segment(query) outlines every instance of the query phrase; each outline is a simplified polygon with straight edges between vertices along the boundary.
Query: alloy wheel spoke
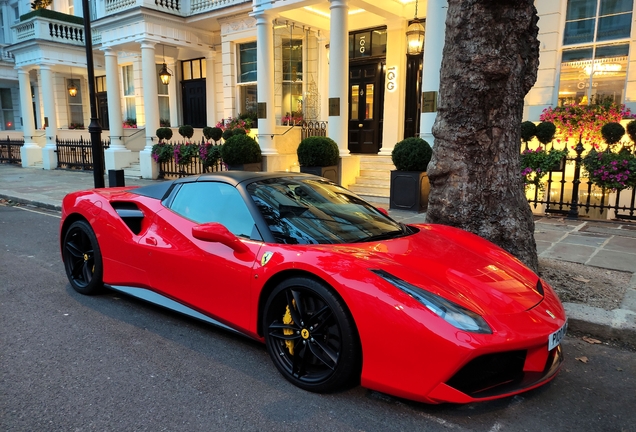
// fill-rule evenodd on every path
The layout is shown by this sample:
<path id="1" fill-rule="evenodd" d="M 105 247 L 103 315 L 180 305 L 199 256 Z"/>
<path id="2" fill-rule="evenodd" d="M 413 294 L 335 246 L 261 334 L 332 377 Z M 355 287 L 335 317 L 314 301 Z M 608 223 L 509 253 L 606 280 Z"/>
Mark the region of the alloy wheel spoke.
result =
<path id="1" fill-rule="evenodd" d="M 293 359 L 292 370 L 292 374 L 299 378 L 305 373 L 305 365 L 308 357 L 307 352 L 307 345 L 305 344 L 302 345 L 299 352 L 298 349 L 300 344 L 296 343 L 294 346 L 294 353 Z"/>
<path id="2" fill-rule="evenodd" d="M 84 260 L 81 258 L 73 258 L 70 264 L 72 277 L 76 280 L 82 272 L 83 270 L 83 266 Z"/>
<path id="3" fill-rule="evenodd" d="M 301 337 L 297 332 L 297 328 L 290 325 L 282 324 L 275 322 L 269 325 L 269 335 L 277 339 L 284 340 L 295 340 Z M 291 330 L 293 333 L 289 335 L 283 333 L 284 330 Z"/>
<path id="4" fill-rule="evenodd" d="M 329 321 L 329 320 L 333 314 L 329 306 L 325 306 L 318 311 L 312 316 L 310 320 L 309 325 L 313 326 L 314 330 L 315 331 L 319 330 L 325 323 Z"/>
<path id="5" fill-rule="evenodd" d="M 76 246 L 74 242 L 68 242 L 66 245 L 66 249 L 69 253 L 70 255 L 74 257 L 79 258 L 83 257 L 83 253 L 82 252 L 79 248 L 80 247 Z"/>
<path id="6" fill-rule="evenodd" d="M 296 295 L 294 295 L 294 291 L 290 289 L 285 292 L 287 300 L 287 304 L 289 307 L 293 322 L 300 326 L 302 319 L 302 314 L 299 312 L 300 310 L 299 302 Z"/>
<path id="7" fill-rule="evenodd" d="M 82 271 L 85 283 L 89 283 L 91 281 L 92 277 L 92 265 L 89 264 L 89 261 L 85 261 L 83 267 Z"/>
<path id="8" fill-rule="evenodd" d="M 317 340 L 313 341 L 315 342 L 309 344 L 309 348 L 315 357 L 332 370 L 336 367 L 338 359 L 338 353 L 333 351 L 332 349 Z"/>

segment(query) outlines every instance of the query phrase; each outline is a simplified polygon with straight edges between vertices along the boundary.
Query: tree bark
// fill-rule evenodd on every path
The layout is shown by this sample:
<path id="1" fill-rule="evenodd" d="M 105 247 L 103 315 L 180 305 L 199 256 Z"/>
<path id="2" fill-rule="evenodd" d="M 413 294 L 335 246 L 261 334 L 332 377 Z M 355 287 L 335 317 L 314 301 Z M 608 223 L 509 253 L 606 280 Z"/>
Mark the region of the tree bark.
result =
<path id="1" fill-rule="evenodd" d="M 433 127 L 434 143 L 432 160 L 428 168 L 431 190 L 426 222 L 446 224 L 470 231 L 498 245 L 514 255 L 536 272 L 538 265 L 532 213 L 525 197 L 520 168 L 520 125 L 522 121 L 524 97 L 536 81 L 539 61 L 538 16 L 532 0 L 449 0 L 442 65 L 438 113 Z"/>

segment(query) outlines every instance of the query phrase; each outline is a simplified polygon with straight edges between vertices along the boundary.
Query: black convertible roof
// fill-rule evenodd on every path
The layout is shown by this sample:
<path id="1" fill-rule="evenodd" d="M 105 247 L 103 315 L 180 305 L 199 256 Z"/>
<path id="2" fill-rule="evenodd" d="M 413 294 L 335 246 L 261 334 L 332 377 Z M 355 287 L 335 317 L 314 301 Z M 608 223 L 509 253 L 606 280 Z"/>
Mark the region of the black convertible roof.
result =
<path id="1" fill-rule="evenodd" d="M 167 196 L 173 186 L 182 183 L 213 181 L 221 181 L 236 186 L 241 183 L 246 182 L 251 182 L 270 178 L 293 177 L 317 177 L 310 174 L 282 172 L 253 172 L 236 170 L 238 171 L 224 171 L 190 176 L 174 180 L 164 181 L 159 181 L 154 184 L 134 189 L 129 192 L 132 193 L 160 200 Z"/>

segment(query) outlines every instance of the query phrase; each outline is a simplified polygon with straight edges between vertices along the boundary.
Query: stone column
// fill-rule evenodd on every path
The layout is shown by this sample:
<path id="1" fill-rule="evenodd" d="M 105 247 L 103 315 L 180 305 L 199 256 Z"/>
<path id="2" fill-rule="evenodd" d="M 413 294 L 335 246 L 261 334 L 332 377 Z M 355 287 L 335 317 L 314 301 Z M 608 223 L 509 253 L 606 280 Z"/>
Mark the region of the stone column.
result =
<path id="1" fill-rule="evenodd" d="M 155 42 L 143 41 L 141 43 L 142 71 L 143 93 L 143 99 L 144 99 L 146 146 L 140 153 L 140 162 L 141 174 L 143 178 L 157 178 L 158 172 L 158 166 L 151 156 L 152 145 L 157 142 L 155 134 L 160 125 L 157 85 L 157 81 L 158 77 L 155 64 Z"/>
<path id="2" fill-rule="evenodd" d="M 108 109 L 110 140 L 110 148 L 104 151 L 106 171 L 113 169 L 121 169 L 128 166 L 131 161 L 131 154 L 130 150 L 126 149 L 123 139 L 123 132 L 122 99 L 120 84 L 118 62 L 116 51 L 111 48 L 105 48 L 104 51 L 106 74 L 106 85 L 108 105 Z"/>
<path id="3" fill-rule="evenodd" d="M 422 79 L 422 92 L 434 92 L 438 95 L 440 84 L 440 73 L 445 35 L 445 31 L 446 13 L 448 8 L 448 4 L 446 0 L 428 0 L 426 18 L 426 32 L 424 44 L 424 53 Z M 433 145 L 434 139 L 431 130 L 438 112 L 422 112 L 420 124 L 420 137 Z"/>
<path id="4" fill-rule="evenodd" d="M 349 82 L 348 75 L 349 65 L 348 4 L 348 0 L 330 0 L 330 10 L 331 14 L 330 25 L 329 82 L 329 113 L 328 136 L 338 144 L 341 158 L 351 155 L 348 146 L 348 100 Z M 339 110 L 338 115 L 332 115 L 331 103 L 336 103 Z"/>
<path id="5" fill-rule="evenodd" d="M 274 53 L 273 20 L 271 13 L 268 11 L 259 11 L 252 14 L 256 20 L 257 46 L 257 100 L 259 105 L 266 104 L 265 114 L 267 118 L 259 118 L 258 123 L 258 141 L 263 155 L 274 155 L 278 154 L 275 144 L 274 135 L 276 131 L 275 109 L 274 68 Z"/>
<path id="6" fill-rule="evenodd" d="M 390 156 L 396 143 L 402 140 L 404 135 L 406 70 L 406 34 L 407 22 L 403 20 L 387 23 L 387 43 L 385 93 L 384 108 L 384 125 L 394 125 L 394 127 L 384 127 L 383 132 L 382 148 L 379 153 L 381 155 Z"/>
<path id="7" fill-rule="evenodd" d="M 35 123 L 33 109 L 30 78 L 29 73 L 30 69 L 27 67 L 18 69 L 18 73 L 20 96 L 20 103 L 22 123 L 22 127 L 25 143 L 21 148 L 21 158 L 23 167 L 31 166 L 42 160 L 42 154 L 41 149 L 35 140 Z"/>
<path id="8" fill-rule="evenodd" d="M 43 168 L 48 170 L 57 168 L 56 140 L 57 132 L 57 126 L 56 109 L 54 88 L 53 73 L 49 64 L 40 66 L 41 89 L 43 100 L 45 121 L 48 120 L 48 125 L 45 129 L 46 140 L 46 144 L 42 151 Z"/>
<path id="9" fill-rule="evenodd" d="M 217 121 L 216 116 L 216 86 L 215 67 L 216 51 L 210 50 L 206 56 L 206 113 L 207 117 L 206 120 L 207 126 L 214 127 Z"/>

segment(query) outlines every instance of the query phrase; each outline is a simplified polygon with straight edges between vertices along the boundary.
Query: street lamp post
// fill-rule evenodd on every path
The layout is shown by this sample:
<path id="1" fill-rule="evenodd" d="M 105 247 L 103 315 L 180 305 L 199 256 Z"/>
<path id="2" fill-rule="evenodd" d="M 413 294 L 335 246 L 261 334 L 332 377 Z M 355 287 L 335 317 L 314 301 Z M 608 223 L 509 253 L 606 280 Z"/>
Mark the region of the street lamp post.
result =
<path id="1" fill-rule="evenodd" d="M 92 44 L 92 36 L 90 24 L 89 4 L 87 0 L 82 0 L 82 4 L 84 25 L 84 32 L 87 62 L 88 84 L 91 115 L 88 130 L 90 134 L 93 159 L 94 184 L 95 188 L 105 188 L 104 175 L 104 168 L 103 149 L 101 141 L 101 136 L 102 128 L 99 122 L 97 111 L 95 84 L 95 79 Z"/>

